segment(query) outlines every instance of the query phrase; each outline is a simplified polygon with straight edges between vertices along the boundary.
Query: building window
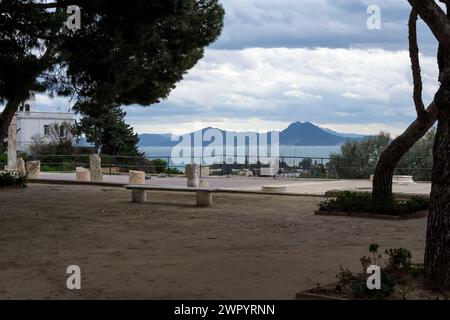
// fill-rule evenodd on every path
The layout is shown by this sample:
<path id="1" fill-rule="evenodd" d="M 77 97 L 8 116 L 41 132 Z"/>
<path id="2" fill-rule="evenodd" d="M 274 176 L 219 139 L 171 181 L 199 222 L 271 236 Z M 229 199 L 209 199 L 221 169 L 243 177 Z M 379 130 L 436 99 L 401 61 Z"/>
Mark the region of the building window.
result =
<path id="1" fill-rule="evenodd" d="M 61 129 L 59 131 L 60 137 L 64 137 L 65 133 L 65 129 L 63 125 L 61 125 L 59 129 Z"/>
<path id="2" fill-rule="evenodd" d="M 45 136 L 49 136 L 50 134 L 50 130 L 49 125 L 44 125 L 44 134 Z"/>

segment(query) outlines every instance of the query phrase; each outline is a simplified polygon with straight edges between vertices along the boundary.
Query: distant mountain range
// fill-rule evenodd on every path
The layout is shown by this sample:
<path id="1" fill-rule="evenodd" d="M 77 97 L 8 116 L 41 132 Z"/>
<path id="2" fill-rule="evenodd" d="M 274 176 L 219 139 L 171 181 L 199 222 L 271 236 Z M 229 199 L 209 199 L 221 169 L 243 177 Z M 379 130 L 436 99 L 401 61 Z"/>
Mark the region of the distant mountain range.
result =
<path id="1" fill-rule="evenodd" d="M 297 146 L 335 146 L 340 145 L 349 140 L 360 140 L 365 138 L 367 136 L 356 134 L 351 134 L 339 133 L 329 129 L 325 129 L 308 122 L 294 122 L 290 126 L 284 130 L 280 132 L 280 145 Z M 176 145 L 178 142 L 171 141 L 171 134 L 140 134 L 139 136 L 140 140 L 139 147 L 163 147 Z M 206 128 L 201 131 L 204 131 L 212 128 Z M 192 136 L 195 133 L 191 133 Z"/>

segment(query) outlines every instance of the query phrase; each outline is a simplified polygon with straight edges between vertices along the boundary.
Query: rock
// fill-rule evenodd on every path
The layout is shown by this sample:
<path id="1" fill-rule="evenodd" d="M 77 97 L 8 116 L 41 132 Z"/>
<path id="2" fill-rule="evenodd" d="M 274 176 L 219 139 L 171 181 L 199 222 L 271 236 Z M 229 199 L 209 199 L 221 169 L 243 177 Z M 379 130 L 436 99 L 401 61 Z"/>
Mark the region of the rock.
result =
<path id="1" fill-rule="evenodd" d="M 78 181 L 89 182 L 91 179 L 90 171 L 88 169 L 80 167 L 77 167 L 76 170 L 76 181 Z"/>
<path id="2" fill-rule="evenodd" d="M 27 175 L 25 164 L 25 162 L 22 158 L 18 158 L 17 161 L 17 171 L 19 175 L 23 177 Z"/>
<path id="3" fill-rule="evenodd" d="M 97 154 L 94 154 L 90 155 L 90 174 L 91 182 L 101 182 L 103 181 L 103 177 L 101 165 L 101 159 Z"/>
<path id="4" fill-rule="evenodd" d="M 40 177 L 40 161 L 28 161 L 26 164 L 26 169 L 27 175 L 29 179 L 39 179 Z"/>
<path id="5" fill-rule="evenodd" d="M 129 173 L 129 184 L 132 185 L 136 185 L 145 184 L 145 172 L 141 171 L 136 171 L 130 170 Z"/>

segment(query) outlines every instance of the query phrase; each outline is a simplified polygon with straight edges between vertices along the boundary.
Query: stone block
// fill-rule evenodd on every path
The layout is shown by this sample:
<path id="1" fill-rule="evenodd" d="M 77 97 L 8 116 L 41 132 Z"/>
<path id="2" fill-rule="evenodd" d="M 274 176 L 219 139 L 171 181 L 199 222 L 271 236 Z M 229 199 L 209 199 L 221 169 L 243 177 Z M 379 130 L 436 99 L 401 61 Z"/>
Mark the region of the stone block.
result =
<path id="1" fill-rule="evenodd" d="M 40 161 L 28 161 L 26 164 L 26 169 L 27 175 L 29 179 L 39 179 L 40 177 Z"/>
<path id="2" fill-rule="evenodd" d="M 129 173 L 129 184 L 132 185 L 136 185 L 145 184 L 145 172 L 141 171 L 136 171 L 130 170 Z"/>
<path id="3" fill-rule="evenodd" d="M 91 179 L 90 172 L 88 169 L 80 167 L 77 167 L 76 170 L 76 181 L 78 181 L 89 182 Z"/>

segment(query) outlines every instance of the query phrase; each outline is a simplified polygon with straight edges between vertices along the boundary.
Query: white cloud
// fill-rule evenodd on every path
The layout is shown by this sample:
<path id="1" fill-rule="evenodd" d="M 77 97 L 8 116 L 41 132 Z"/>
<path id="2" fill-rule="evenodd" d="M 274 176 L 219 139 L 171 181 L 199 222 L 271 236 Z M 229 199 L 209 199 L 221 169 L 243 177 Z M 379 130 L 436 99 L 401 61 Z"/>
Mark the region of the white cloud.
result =
<path id="1" fill-rule="evenodd" d="M 371 122 L 391 124 L 400 122 L 406 124 L 413 119 L 412 84 L 409 57 L 407 51 L 398 51 L 320 48 L 316 49 L 294 49 L 282 48 L 272 49 L 254 48 L 242 50 L 207 50 L 205 58 L 191 71 L 172 93 L 167 101 L 148 109 L 149 121 L 176 119 L 183 122 L 214 117 L 241 120 L 251 118 L 255 118 L 286 123 L 297 121 L 311 121 L 317 123 L 364 123 Z M 429 102 L 437 87 L 437 67 L 434 57 L 422 56 L 421 60 L 424 78 L 424 99 Z"/>
<path id="2" fill-rule="evenodd" d="M 320 48 L 315 49 L 263 48 L 254 48 L 242 50 L 207 50 L 204 59 L 197 64 L 171 94 L 167 101 L 145 108 L 135 106 L 126 108 L 128 121 L 140 132 L 189 132 L 192 124 L 200 122 L 208 126 L 215 126 L 225 129 L 234 129 L 263 131 L 273 129 L 283 129 L 287 124 L 297 121 L 309 121 L 321 125 L 325 124 L 342 125 L 342 131 L 376 133 L 382 128 L 397 134 L 413 120 L 412 84 L 409 57 L 407 51 L 388 51 L 380 49 L 342 49 Z M 437 87 L 437 68 L 435 57 L 421 56 L 423 74 L 425 103 L 430 101 Z M 65 108 L 70 104 L 59 101 L 55 103 L 40 94 L 35 101 L 39 108 Z"/>

